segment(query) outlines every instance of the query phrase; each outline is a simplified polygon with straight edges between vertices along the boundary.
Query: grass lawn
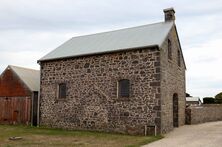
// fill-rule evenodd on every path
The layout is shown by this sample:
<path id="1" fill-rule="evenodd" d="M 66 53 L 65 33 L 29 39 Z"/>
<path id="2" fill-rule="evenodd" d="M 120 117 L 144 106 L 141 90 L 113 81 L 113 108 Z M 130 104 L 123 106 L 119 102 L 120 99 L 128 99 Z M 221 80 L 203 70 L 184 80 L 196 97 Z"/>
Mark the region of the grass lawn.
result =
<path id="1" fill-rule="evenodd" d="M 145 144 L 155 141 L 163 137 L 160 136 L 155 136 L 157 137 L 151 136 L 133 136 L 117 134 L 103 133 L 99 132 L 79 131 L 69 131 L 58 129 L 38 128 L 26 126 L 18 126 L 0 125 L 0 147 L 25 147 L 23 146 L 30 147 L 58 147 L 56 146 L 65 147 L 138 147 Z M 22 137 L 22 139 L 20 140 L 9 140 L 9 137 L 14 137 L 12 136 Z"/>

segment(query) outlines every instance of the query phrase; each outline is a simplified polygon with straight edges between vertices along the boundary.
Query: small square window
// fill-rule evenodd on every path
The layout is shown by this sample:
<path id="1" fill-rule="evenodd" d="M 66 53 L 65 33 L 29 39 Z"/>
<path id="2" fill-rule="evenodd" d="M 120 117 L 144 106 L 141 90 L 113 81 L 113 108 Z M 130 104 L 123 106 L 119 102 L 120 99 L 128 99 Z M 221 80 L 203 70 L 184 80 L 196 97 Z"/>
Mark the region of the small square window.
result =
<path id="1" fill-rule="evenodd" d="M 118 96 L 121 97 L 129 97 L 130 93 L 130 84 L 129 80 L 125 79 L 121 79 L 123 80 L 119 80 L 118 85 Z"/>
<path id="2" fill-rule="evenodd" d="M 66 97 L 66 84 L 64 83 L 60 83 L 58 86 L 58 99 L 65 99 Z"/>

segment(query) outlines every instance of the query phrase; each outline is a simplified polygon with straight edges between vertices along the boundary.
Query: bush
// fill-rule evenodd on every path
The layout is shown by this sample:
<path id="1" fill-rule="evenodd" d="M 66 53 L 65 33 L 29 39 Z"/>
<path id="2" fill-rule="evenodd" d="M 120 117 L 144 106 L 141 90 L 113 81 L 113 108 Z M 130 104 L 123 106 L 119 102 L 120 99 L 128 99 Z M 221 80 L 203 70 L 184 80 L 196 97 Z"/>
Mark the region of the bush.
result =
<path id="1" fill-rule="evenodd" d="M 218 93 L 215 97 L 215 102 L 219 104 L 222 104 L 222 92 Z"/>
<path id="2" fill-rule="evenodd" d="M 212 97 L 207 97 L 203 98 L 203 103 L 206 104 L 214 104 L 215 103 L 215 99 Z"/>
<path id="3" fill-rule="evenodd" d="M 215 103 L 218 104 L 222 104 L 222 99 L 215 99 Z"/>
<path id="4" fill-rule="evenodd" d="M 186 93 L 186 97 L 193 97 L 188 93 Z"/>
<path id="5" fill-rule="evenodd" d="M 218 93 L 215 97 L 215 99 L 222 99 L 222 92 Z"/>

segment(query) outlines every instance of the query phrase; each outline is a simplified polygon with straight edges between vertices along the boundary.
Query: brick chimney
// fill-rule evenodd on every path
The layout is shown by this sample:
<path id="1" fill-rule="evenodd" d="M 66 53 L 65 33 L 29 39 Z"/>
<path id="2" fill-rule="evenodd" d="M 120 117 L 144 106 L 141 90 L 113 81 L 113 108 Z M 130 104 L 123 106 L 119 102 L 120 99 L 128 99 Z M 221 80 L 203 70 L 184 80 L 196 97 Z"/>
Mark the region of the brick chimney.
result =
<path id="1" fill-rule="evenodd" d="M 175 19 L 175 13 L 174 8 L 166 8 L 168 9 L 164 9 L 163 11 L 165 15 L 165 22 L 170 21 L 174 21 Z"/>

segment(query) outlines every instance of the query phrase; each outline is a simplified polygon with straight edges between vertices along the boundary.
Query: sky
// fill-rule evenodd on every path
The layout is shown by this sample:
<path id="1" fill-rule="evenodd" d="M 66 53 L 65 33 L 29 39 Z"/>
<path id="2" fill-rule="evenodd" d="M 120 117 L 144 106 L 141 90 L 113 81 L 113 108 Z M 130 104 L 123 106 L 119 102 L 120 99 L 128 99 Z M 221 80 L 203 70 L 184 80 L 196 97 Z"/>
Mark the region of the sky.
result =
<path id="1" fill-rule="evenodd" d="M 40 68 L 36 61 L 72 37 L 82 35 L 114 30 L 142 25 L 164 21 L 163 9 L 173 7 L 176 12 L 176 23 L 179 36 L 187 68 L 186 75 L 186 85 L 187 93 L 193 96 L 204 97 L 213 96 L 222 91 L 222 12 L 222 0 L 215 0 L 213 1 L 207 0 L 132 0 L 45 0 L 0 0 L 0 73 L 9 65 L 14 65 L 36 69 Z"/>

